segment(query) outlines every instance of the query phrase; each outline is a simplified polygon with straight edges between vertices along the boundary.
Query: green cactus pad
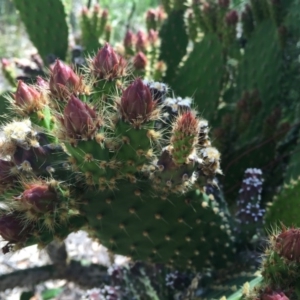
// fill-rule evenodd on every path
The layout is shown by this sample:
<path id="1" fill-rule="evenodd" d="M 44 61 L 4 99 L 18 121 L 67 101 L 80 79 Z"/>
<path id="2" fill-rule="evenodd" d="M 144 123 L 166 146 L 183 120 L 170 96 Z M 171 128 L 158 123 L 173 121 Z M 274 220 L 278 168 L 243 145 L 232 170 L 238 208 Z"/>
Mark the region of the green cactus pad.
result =
<path id="1" fill-rule="evenodd" d="M 136 260 L 149 260 L 150 262 L 167 263 L 175 267 L 181 268 L 197 266 L 197 269 L 213 266 L 219 268 L 225 267 L 229 260 L 234 254 L 233 242 L 230 229 L 231 227 L 226 215 L 219 210 L 217 202 L 211 200 L 208 196 L 197 191 L 191 192 L 183 196 L 169 195 L 168 199 L 163 199 L 154 193 L 149 184 L 141 182 L 134 186 L 125 181 L 119 181 L 117 190 L 104 192 L 88 190 L 82 195 L 82 201 L 88 199 L 85 205 L 81 205 L 81 211 L 87 218 L 92 230 L 90 234 L 100 240 L 103 245 L 118 253 L 131 256 Z"/>
<path id="2" fill-rule="evenodd" d="M 281 52 L 278 38 L 277 29 L 271 21 L 265 21 L 257 26 L 246 46 L 244 57 L 240 63 L 238 73 L 236 92 L 236 96 L 232 100 L 239 100 L 242 96 L 244 91 L 258 90 L 262 104 L 260 112 L 256 115 L 255 120 L 239 140 L 241 144 L 246 143 L 260 131 L 259 127 L 266 116 L 280 99 L 281 94 L 280 83 L 282 76 Z"/>
<path id="3" fill-rule="evenodd" d="M 47 55 L 53 55 L 63 60 L 65 59 L 68 46 L 68 25 L 66 19 L 66 14 L 64 4 L 59 0 L 54 0 L 50 1 L 46 0 L 30 0 L 25 1 L 21 0 L 14 0 L 14 3 L 20 14 L 21 18 L 25 25 L 30 38 L 45 63 L 47 63 Z"/>
<path id="4" fill-rule="evenodd" d="M 183 57 L 186 53 L 186 49 L 188 44 L 188 37 L 185 26 L 184 19 L 184 11 L 179 10 L 178 12 L 174 10 L 170 13 L 168 18 L 163 25 L 160 31 L 161 43 L 160 56 L 160 60 L 163 60 L 167 65 L 167 69 L 165 77 L 166 82 L 171 82 L 175 71 Z"/>
<path id="5" fill-rule="evenodd" d="M 300 220 L 299 216 L 300 210 L 300 180 L 292 180 L 289 184 L 284 186 L 280 192 L 274 199 L 267 211 L 266 216 L 266 223 L 268 229 L 276 225 L 280 225 L 281 222 L 286 226 L 290 227 L 293 226 L 300 227 Z"/>
<path id="6" fill-rule="evenodd" d="M 178 94 L 189 96 L 194 98 L 194 102 L 198 108 L 207 118 L 211 119 L 216 110 L 217 110 L 223 74 L 224 74 L 224 65 L 222 53 L 222 47 L 216 35 L 210 34 L 212 35 L 207 34 L 201 42 L 195 44 L 193 50 L 178 72 L 178 75 L 171 81 L 171 85 Z"/>
<path id="7" fill-rule="evenodd" d="M 6 96 L 5 94 L 0 94 L 0 122 L 1 122 L 5 121 L 5 117 L 9 110 L 9 102 L 7 101 Z"/>

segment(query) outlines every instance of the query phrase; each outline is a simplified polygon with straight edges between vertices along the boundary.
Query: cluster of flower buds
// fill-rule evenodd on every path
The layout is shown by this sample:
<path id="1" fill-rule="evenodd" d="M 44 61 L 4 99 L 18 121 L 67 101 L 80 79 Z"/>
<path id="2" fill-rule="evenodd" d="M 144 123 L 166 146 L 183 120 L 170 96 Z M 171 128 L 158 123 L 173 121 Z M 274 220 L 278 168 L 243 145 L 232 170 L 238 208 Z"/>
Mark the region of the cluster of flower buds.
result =
<path id="1" fill-rule="evenodd" d="M 147 30 L 150 31 L 151 29 L 156 30 L 158 30 L 162 24 L 166 17 L 166 14 L 164 10 L 160 5 L 158 8 L 154 9 L 153 8 L 149 9 L 146 13 L 146 22 Z"/>

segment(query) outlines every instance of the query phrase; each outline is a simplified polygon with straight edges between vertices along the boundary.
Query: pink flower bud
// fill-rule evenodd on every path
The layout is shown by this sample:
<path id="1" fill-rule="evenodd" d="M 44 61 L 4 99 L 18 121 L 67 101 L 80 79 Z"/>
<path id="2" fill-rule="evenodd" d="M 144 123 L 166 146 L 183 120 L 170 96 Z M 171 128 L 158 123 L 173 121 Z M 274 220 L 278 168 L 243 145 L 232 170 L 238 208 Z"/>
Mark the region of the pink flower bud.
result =
<path id="1" fill-rule="evenodd" d="M 94 70 L 95 75 L 99 78 L 104 79 L 115 79 L 123 75 L 124 75 L 125 70 L 125 63 L 122 57 L 119 56 L 107 42 L 104 47 L 99 50 L 97 54 L 94 58 L 92 63 Z"/>
<path id="2" fill-rule="evenodd" d="M 108 16 L 109 14 L 107 9 L 103 9 L 101 16 L 102 19 L 108 19 Z"/>
<path id="3" fill-rule="evenodd" d="M 81 9 L 81 15 L 87 16 L 89 12 L 88 8 L 85 6 Z"/>
<path id="4" fill-rule="evenodd" d="M 229 11 L 226 15 L 225 18 L 226 24 L 230 26 L 234 26 L 238 23 L 239 19 L 239 18 L 238 14 L 236 10 L 231 10 L 233 11 Z"/>
<path id="5" fill-rule="evenodd" d="M 61 122 L 65 129 L 67 136 L 73 138 L 77 139 L 82 138 L 91 138 L 95 132 L 100 126 L 100 123 L 97 117 L 96 112 L 85 103 L 84 103 L 79 99 L 72 95 L 67 104 L 64 110 L 63 119 L 62 117 Z"/>
<path id="6" fill-rule="evenodd" d="M 136 51 L 140 51 L 145 52 L 147 48 L 148 44 L 148 40 L 147 36 L 143 31 L 139 30 L 137 34 L 136 49 Z"/>
<path id="7" fill-rule="evenodd" d="M 149 22 L 155 22 L 157 17 L 157 13 L 155 9 L 149 9 L 146 14 L 146 21 Z"/>
<path id="8" fill-rule="evenodd" d="M 133 64 L 135 69 L 138 70 L 144 70 L 146 68 L 147 62 L 147 58 L 143 52 L 138 52 L 135 56 L 133 60 Z"/>
<path id="9" fill-rule="evenodd" d="M 27 229 L 26 231 L 26 226 L 22 224 L 21 219 L 15 214 L 7 214 L 0 216 L 0 234 L 4 240 L 8 241 L 9 242 L 21 242 L 25 240 L 29 233 Z"/>
<path id="10" fill-rule="evenodd" d="M 4 58 L 3 59 L 2 57 L 1 62 L 2 69 L 5 69 L 11 65 L 11 64 L 8 59 Z"/>
<path id="11" fill-rule="evenodd" d="M 120 107 L 121 113 L 124 119 L 129 122 L 134 123 L 140 122 L 140 124 L 146 121 L 150 118 L 153 111 L 156 105 L 156 101 L 153 101 L 152 96 L 150 90 L 147 85 L 145 85 L 141 79 L 137 78 L 123 93 L 121 99 Z"/>
<path id="12" fill-rule="evenodd" d="M 100 6 L 97 2 L 93 7 L 93 9 L 94 13 L 98 14 L 100 11 Z"/>
<path id="13" fill-rule="evenodd" d="M 49 84 L 50 90 L 53 95 L 53 96 L 58 97 L 61 99 L 68 97 L 71 93 L 81 92 L 82 84 L 82 80 L 70 67 L 59 60 L 56 60 L 56 61 L 53 68 L 51 72 Z"/>
<path id="14" fill-rule="evenodd" d="M 163 6 L 159 6 L 157 9 L 157 17 L 159 24 L 159 25 L 165 20 L 167 16 L 165 10 L 164 12 Z"/>
<path id="15" fill-rule="evenodd" d="M 16 105 L 25 109 L 28 113 L 32 112 L 38 108 L 39 106 L 39 102 L 41 99 L 41 93 L 24 83 L 23 81 L 19 80 L 16 92 L 14 96 Z"/>
<path id="16" fill-rule="evenodd" d="M 262 300 L 291 300 L 285 294 L 285 293 L 278 291 L 273 291 L 269 288 L 266 288 L 266 289 L 263 293 L 260 298 Z"/>
<path id="17" fill-rule="evenodd" d="M 155 45 L 157 43 L 158 39 L 158 31 L 156 31 L 152 29 L 150 29 L 148 35 L 148 39 L 151 45 Z"/>
<path id="18" fill-rule="evenodd" d="M 54 189 L 52 189 L 46 184 L 32 184 L 23 192 L 21 196 L 16 198 L 20 203 L 24 209 L 32 210 L 38 213 L 42 213 L 53 212 L 55 205 L 58 201 L 58 196 Z"/>
<path id="19" fill-rule="evenodd" d="M 127 30 L 123 43 L 125 48 L 131 48 L 135 45 L 136 39 L 136 38 L 132 31 L 131 30 Z"/>
<path id="20" fill-rule="evenodd" d="M 41 77 L 39 76 L 37 76 L 36 81 L 37 85 L 42 88 L 49 88 L 49 83 Z"/>

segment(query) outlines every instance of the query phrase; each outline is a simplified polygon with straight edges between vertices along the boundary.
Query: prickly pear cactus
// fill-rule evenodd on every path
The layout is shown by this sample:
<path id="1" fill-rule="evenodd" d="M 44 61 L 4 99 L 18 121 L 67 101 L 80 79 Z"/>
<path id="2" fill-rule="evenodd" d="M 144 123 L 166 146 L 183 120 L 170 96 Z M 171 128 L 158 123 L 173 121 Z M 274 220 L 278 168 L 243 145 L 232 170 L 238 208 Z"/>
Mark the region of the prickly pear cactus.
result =
<path id="1" fill-rule="evenodd" d="M 4 239 L 17 248 L 37 242 L 44 246 L 56 237 L 61 238 L 84 225 L 92 237 L 97 238 L 106 246 L 117 253 L 129 255 L 135 259 L 167 264 L 179 268 L 208 267 L 223 268 L 229 263 L 235 252 L 234 239 L 231 234 L 232 220 L 228 212 L 223 210 L 216 201 L 212 201 L 200 188 L 207 184 L 215 184 L 214 177 L 220 171 L 220 152 L 210 144 L 207 121 L 197 116 L 197 112 L 188 108 L 179 111 L 169 124 L 165 122 L 164 131 L 169 131 L 168 135 L 156 128 L 163 118 L 164 102 L 167 91 L 163 84 L 144 81 L 139 78 L 132 81 L 127 75 L 127 68 L 122 58 L 116 54 L 110 45 L 106 44 L 91 61 L 85 75 L 78 75 L 69 67 L 57 60 L 47 81 L 40 79 L 36 86 L 29 86 L 20 81 L 16 92 L 10 100 L 13 111 L 25 119 L 4 124 L 2 128 L 5 136 L 1 149 L 1 157 L 10 157 L 10 161 L 3 161 L 2 181 L 3 199 L 8 209 L 2 211 L 0 231 Z"/>
<path id="2" fill-rule="evenodd" d="M 44 62 L 48 64 L 47 58 L 51 55 L 63 60 L 66 58 L 68 46 L 68 26 L 66 18 L 67 17 L 64 4 L 61 0 L 48 1 L 46 0 L 36 0 L 30 1 L 14 0 L 15 5 L 20 14 L 21 18 L 24 23 L 30 38 L 32 42 L 37 49 Z"/>

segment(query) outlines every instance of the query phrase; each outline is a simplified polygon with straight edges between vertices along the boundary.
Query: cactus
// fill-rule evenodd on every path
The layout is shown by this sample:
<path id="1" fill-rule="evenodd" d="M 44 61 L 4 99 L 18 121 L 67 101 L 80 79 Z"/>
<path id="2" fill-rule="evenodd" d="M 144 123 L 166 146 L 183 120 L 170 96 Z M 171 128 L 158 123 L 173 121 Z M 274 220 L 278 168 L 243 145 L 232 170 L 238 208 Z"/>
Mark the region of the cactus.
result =
<path id="1" fill-rule="evenodd" d="M 84 48 L 86 54 L 93 53 L 98 50 L 101 44 L 104 44 L 104 42 L 109 42 L 109 38 L 110 34 L 108 34 L 109 29 L 108 18 L 108 11 L 105 9 L 100 9 L 99 4 L 95 4 L 92 10 L 85 7 L 82 9 L 81 16 L 81 44 Z M 104 41 L 100 42 L 101 37 Z"/>
<path id="2" fill-rule="evenodd" d="M 222 268 L 229 262 L 234 253 L 233 239 L 230 232 L 231 224 L 230 216 L 221 212 L 217 205 L 198 189 L 206 182 L 213 182 L 214 174 L 219 171 L 219 151 L 203 141 L 208 140 L 205 122 L 197 117 L 194 111 L 181 112 L 171 123 L 169 140 L 162 140 L 162 132 L 155 130 L 155 122 L 161 119 L 162 104 L 158 103 L 148 85 L 138 78 L 129 85 L 123 63 L 107 44 L 91 62 L 86 76 L 80 76 L 60 61 L 56 61 L 49 78 L 49 85 L 39 86 L 28 86 L 20 81 L 11 103 L 14 112 L 27 118 L 23 121 L 14 121 L 3 126 L 5 136 L 1 151 L 2 156 L 9 155 L 14 166 L 7 166 L 4 175 L 4 200 L 12 212 L 2 212 L 3 223 L 8 217 L 12 225 L 8 233 L 3 225 L 0 234 L 17 248 L 37 242 L 44 246 L 56 236 L 65 237 L 64 225 L 71 231 L 81 225 L 84 218 L 92 236 L 114 251 L 134 258 L 173 265 L 179 268 L 196 265 L 200 268 L 207 266 Z M 105 94 L 101 88 L 105 80 L 110 80 L 118 94 Z M 21 226 L 25 226 L 20 237 L 15 231 Z M 41 139 L 38 127 L 44 129 L 45 137 Z M 37 231 L 40 226 L 44 228 L 37 237 Z M 185 243 L 190 243 L 190 248 L 181 247 Z M 212 234 L 216 243 L 210 241 Z M 13 175 L 6 178 L 5 173 Z M 85 80 L 89 76 L 90 84 Z M 225 245 L 225 250 L 218 245 Z M 28 174 L 24 179 L 22 173 Z M 17 172 L 12 174 L 12 168 Z"/>
<path id="3" fill-rule="evenodd" d="M 299 128 L 298 103 L 298 52 L 295 41 L 299 40 L 299 34 L 293 23 L 298 17 L 299 1 L 249 1 L 241 15 L 230 7 L 230 0 L 193 1 L 185 6 L 179 1 L 163 1 L 168 16 L 160 28 L 152 10 L 147 15 L 147 33 L 140 30 L 135 34 L 128 30 L 124 39 L 124 57 L 106 43 L 79 73 L 60 61 L 56 61 L 47 80 L 30 86 L 20 81 L 13 97 L 9 97 L 10 113 L 17 120 L 3 123 L 4 139 L 1 146 L 1 161 L 0 184 L 4 206 L 0 219 L 0 234 L 8 243 L 2 250 L 6 252 L 37 243 L 42 247 L 56 239 L 62 239 L 69 233 L 82 228 L 114 252 L 153 264 L 160 263 L 173 269 L 167 280 L 172 280 L 182 271 L 200 272 L 181 296 L 187 300 L 200 295 L 200 299 L 262 300 L 269 299 L 297 299 L 299 295 L 298 279 L 299 275 L 298 242 L 299 230 L 290 226 L 297 226 L 299 173 L 297 168 Z M 158 297 L 147 274 L 133 279 L 125 271 L 128 282 L 137 280 L 133 288 L 143 288 L 147 299 Z M 266 231 L 275 226 L 279 221 L 289 227 L 272 233 L 261 260 Z M 100 289 L 101 296 L 121 292 L 112 284 Z M 237 25 L 240 20 L 243 28 L 242 35 L 237 39 Z M 212 140 L 208 137 L 209 123 L 212 127 Z M 133 73 L 129 72 L 128 63 L 133 65 Z M 98 46 L 94 39 L 93 50 Z M 222 152 L 222 162 L 218 149 Z"/>
<path id="4" fill-rule="evenodd" d="M 48 0 L 36 1 L 25 1 L 15 0 L 14 3 L 20 14 L 21 18 L 25 25 L 30 38 L 46 65 L 48 64 L 48 58 L 52 55 L 63 60 L 66 58 L 68 46 L 68 24 L 67 24 L 65 7 L 63 2 L 59 0 L 51 1 L 51 4 Z"/>

